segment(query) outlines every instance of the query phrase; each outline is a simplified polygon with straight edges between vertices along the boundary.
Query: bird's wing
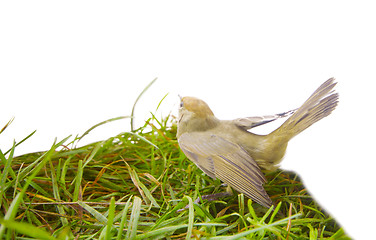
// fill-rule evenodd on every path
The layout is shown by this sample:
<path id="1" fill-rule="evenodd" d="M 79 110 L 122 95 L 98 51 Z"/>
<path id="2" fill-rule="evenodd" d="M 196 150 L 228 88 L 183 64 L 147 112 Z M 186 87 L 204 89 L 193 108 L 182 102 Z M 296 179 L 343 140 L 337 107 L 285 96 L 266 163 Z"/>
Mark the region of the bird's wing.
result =
<path id="1" fill-rule="evenodd" d="M 298 109 L 294 109 L 286 112 L 272 115 L 261 116 L 251 117 L 242 118 L 238 118 L 234 120 L 235 125 L 245 130 L 251 129 L 251 128 L 259 126 L 276 120 L 282 118 L 290 116 Z"/>
<path id="2" fill-rule="evenodd" d="M 180 147 L 187 157 L 192 161 L 207 174 L 213 178 L 218 178 L 232 187 L 236 190 L 243 193 L 248 197 L 262 205 L 268 207 L 272 206 L 272 202 L 265 190 L 264 191 L 263 185 L 266 181 L 264 176 L 257 164 L 247 152 L 242 147 L 214 134 L 196 132 L 194 133 L 183 133 L 178 140 Z"/>

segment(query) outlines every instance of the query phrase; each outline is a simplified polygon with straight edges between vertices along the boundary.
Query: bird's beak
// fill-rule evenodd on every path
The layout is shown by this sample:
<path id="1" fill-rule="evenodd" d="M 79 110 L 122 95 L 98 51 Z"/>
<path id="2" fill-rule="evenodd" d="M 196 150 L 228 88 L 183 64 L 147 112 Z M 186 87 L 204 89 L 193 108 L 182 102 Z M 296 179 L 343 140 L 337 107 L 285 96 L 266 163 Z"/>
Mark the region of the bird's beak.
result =
<path id="1" fill-rule="evenodd" d="M 180 99 L 180 108 L 184 107 L 183 106 L 183 100 L 182 102 L 183 97 L 182 96 L 178 94 L 178 95 Z"/>

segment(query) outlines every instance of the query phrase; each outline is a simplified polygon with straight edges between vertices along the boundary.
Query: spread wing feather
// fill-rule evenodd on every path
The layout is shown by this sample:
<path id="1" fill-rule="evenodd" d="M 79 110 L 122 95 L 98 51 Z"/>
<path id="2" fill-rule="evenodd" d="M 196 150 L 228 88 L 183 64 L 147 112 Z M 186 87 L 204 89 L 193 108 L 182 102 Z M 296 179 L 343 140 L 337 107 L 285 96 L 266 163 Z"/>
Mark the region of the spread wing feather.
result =
<path id="1" fill-rule="evenodd" d="M 216 135 L 210 135 L 206 133 L 195 132 L 195 133 L 183 133 L 178 140 L 180 147 L 187 157 L 192 161 L 202 170 L 208 175 L 213 178 L 218 178 L 232 187 L 236 190 L 243 193 L 248 197 L 262 205 L 268 207 L 272 206 L 272 202 L 263 187 L 263 185 L 266 181 L 264 176 L 257 164 L 242 147 Z"/>
<path id="2" fill-rule="evenodd" d="M 290 116 L 298 110 L 296 109 L 294 109 L 286 112 L 272 115 L 260 116 L 252 117 L 238 118 L 234 120 L 233 120 L 236 125 L 241 128 L 245 130 L 248 130 L 255 127 L 260 126 L 267 123 L 274 121 L 278 119 L 288 117 Z"/>

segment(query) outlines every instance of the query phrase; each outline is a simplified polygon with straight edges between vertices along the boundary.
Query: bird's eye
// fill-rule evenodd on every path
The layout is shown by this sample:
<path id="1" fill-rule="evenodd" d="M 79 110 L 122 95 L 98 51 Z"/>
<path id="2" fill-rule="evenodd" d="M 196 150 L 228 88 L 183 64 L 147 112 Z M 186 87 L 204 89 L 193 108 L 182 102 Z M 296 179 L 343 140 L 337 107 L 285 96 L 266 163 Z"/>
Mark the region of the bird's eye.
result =
<path id="1" fill-rule="evenodd" d="M 183 102 L 183 98 L 179 95 L 178 95 L 181 101 L 180 103 L 180 107 L 181 109 L 184 105 Z"/>

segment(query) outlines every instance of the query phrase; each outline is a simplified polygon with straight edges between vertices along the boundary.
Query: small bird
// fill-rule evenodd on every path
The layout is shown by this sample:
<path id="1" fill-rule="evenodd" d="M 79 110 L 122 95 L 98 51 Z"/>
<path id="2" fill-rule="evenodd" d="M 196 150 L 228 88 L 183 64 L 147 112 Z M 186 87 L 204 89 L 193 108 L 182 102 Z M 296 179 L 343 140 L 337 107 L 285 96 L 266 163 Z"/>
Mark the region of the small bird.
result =
<path id="1" fill-rule="evenodd" d="M 185 97 L 181 98 L 178 121 L 177 137 L 180 148 L 188 158 L 196 164 L 201 170 L 214 179 L 218 178 L 229 186 L 265 207 L 269 207 L 273 204 L 263 186 L 266 182 L 263 172 L 276 170 L 284 155 L 289 140 L 316 122 L 330 114 L 338 104 L 339 95 L 332 90 L 336 84 L 333 77 L 321 85 L 304 103 L 300 108 L 283 113 L 268 116 L 240 118 L 233 120 L 219 120 L 204 101 L 194 97 Z M 289 117 L 279 128 L 266 135 L 260 135 L 249 132 L 248 130 L 284 117 Z"/>

